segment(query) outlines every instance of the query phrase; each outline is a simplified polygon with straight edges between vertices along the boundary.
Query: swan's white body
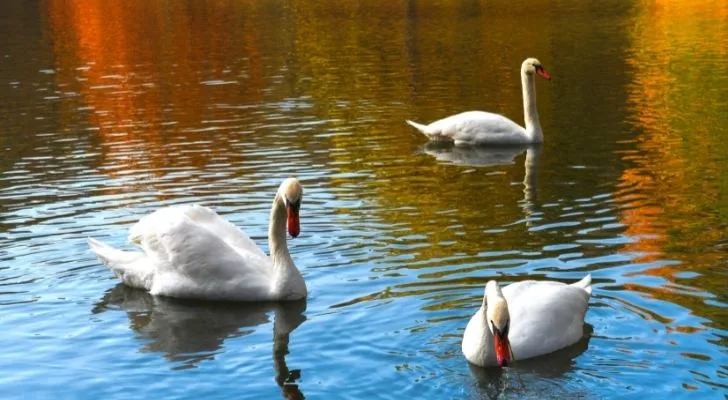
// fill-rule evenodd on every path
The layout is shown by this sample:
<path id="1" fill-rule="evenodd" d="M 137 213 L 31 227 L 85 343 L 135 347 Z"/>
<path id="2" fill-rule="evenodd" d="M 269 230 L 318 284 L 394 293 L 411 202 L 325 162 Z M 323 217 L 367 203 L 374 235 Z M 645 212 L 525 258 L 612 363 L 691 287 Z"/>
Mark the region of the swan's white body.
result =
<path id="1" fill-rule="evenodd" d="M 541 143 L 544 138 L 537 111 L 534 75 L 537 73 L 545 78 L 550 79 L 538 60 L 529 57 L 522 64 L 521 71 L 525 124 L 525 128 L 502 115 L 480 111 L 470 111 L 447 117 L 426 125 L 411 121 L 405 121 L 420 131 L 433 141 L 452 142 L 456 145 L 503 145 Z"/>
<path id="2" fill-rule="evenodd" d="M 88 241 L 92 251 L 108 266 L 121 281 L 130 286 L 147 290 L 152 294 L 172 297 L 213 300 L 252 301 L 298 300 L 307 297 L 307 290 L 303 278 L 291 259 L 286 243 L 286 211 L 291 201 L 300 204 L 300 186 L 295 179 L 288 179 L 282 184 L 274 200 L 270 215 L 269 236 L 270 258 L 265 254 L 245 233 L 208 208 L 197 205 L 186 205 L 163 208 L 143 218 L 130 228 L 129 241 L 139 245 L 143 251 L 121 251 L 89 237 Z M 299 193 L 289 197 L 288 189 L 298 187 Z M 295 209 L 295 226 L 298 227 L 298 208 Z"/>
<path id="3" fill-rule="evenodd" d="M 507 304 L 506 318 L 511 323 L 507 335 L 515 361 L 547 354 L 574 344 L 582 338 L 584 319 L 591 293 L 591 276 L 588 275 L 580 281 L 569 285 L 560 282 L 548 281 L 525 281 L 511 284 L 501 290 Z M 462 343 L 462 351 L 468 361 L 476 365 L 486 367 L 499 365 L 495 354 L 493 334 L 488 326 L 487 310 L 488 304 L 492 302 L 491 297 L 487 297 L 480 308 L 470 320 L 465 330 Z"/>

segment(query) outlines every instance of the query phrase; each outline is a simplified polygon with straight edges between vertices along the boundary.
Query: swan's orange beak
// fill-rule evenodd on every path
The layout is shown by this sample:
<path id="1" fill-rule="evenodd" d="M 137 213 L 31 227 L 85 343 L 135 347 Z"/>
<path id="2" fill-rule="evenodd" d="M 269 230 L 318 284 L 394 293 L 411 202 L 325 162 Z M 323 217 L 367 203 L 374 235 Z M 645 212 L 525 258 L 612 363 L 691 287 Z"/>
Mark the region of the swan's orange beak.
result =
<path id="1" fill-rule="evenodd" d="M 496 329 L 495 335 L 493 336 L 495 344 L 495 350 L 496 356 L 498 363 L 501 367 L 506 367 L 511 360 L 510 353 L 510 346 L 509 341 L 507 336 Z"/>
<path id="2" fill-rule="evenodd" d="M 288 231 L 291 236 L 295 238 L 300 234 L 299 213 L 299 208 L 294 206 L 287 206 L 287 225 Z"/>
<path id="3" fill-rule="evenodd" d="M 536 68 L 536 72 L 542 77 L 547 80 L 551 80 L 551 78 L 547 71 L 542 67 L 541 68 L 540 66 Z"/>

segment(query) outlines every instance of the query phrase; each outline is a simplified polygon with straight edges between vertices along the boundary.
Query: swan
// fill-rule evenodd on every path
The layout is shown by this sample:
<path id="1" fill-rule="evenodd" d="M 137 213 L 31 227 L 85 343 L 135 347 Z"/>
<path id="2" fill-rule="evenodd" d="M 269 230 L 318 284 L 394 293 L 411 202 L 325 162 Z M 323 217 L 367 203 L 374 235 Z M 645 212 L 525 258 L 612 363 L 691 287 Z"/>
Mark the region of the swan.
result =
<path id="1" fill-rule="evenodd" d="M 569 285 L 560 282 L 531 280 L 511 284 L 501 289 L 497 282 L 492 280 L 487 283 L 483 303 L 467 324 L 462 341 L 462 351 L 466 359 L 472 364 L 483 367 L 504 366 L 515 359 L 525 359 L 550 353 L 578 342 L 583 336 L 584 318 L 591 295 L 591 275 L 587 276 L 577 282 Z"/>
<path id="2" fill-rule="evenodd" d="M 116 249 L 92 238 L 88 238 L 89 247 L 98 257 L 125 285 L 146 290 L 153 295 L 193 299 L 239 301 L 264 301 L 297 300 L 307 297 L 307 288 L 302 276 L 291 258 L 286 241 L 286 225 L 291 236 L 296 238 L 300 234 L 299 213 L 303 190 L 297 178 L 289 178 L 282 182 L 273 201 L 269 221 L 269 257 L 242 231 L 210 209 L 199 205 L 186 205 L 166 207 L 142 218 L 130 228 L 129 242 L 139 245 L 143 251 L 124 251 Z"/>
<path id="3" fill-rule="evenodd" d="M 501 115 L 482 111 L 470 111 L 447 117 L 426 125 L 408 120 L 406 122 L 424 134 L 432 141 L 454 142 L 455 145 L 496 145 L 542 143 L 543 136 L 536 105 L 536 99 L 534 75 L 537 74 L 548 80 L 552 79 L 537 59 L 529 58 L 522 63 L 521 70 L 525 125 L 525 129 L 511 120 Z"/>

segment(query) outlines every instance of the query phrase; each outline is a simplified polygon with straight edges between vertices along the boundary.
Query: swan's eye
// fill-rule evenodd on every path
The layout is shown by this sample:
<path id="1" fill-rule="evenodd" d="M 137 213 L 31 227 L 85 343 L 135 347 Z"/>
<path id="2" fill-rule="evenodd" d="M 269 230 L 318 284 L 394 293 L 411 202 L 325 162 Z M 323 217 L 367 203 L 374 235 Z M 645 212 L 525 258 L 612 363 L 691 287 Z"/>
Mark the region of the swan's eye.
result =
<path id="1" fill-rule="evenodd" d="M 294 202 L 289 199 L 287 198 L 289 197 L 285 197 L 285 206 L 291 208 L 295 210 L 299 210 L 300 208 L 301 201 L 299 198 L 298 200 Z"/>
<path id="2" fill-rule="evenodd" d="M 492 320 L 490 322 L 490 326 L 491 332 L 492 334 L 497 335 L 507 336 L 508 334 L 509 329 L 510 321 L 507 321 L 503 329 L 502 330 L 498 329 Z"/>

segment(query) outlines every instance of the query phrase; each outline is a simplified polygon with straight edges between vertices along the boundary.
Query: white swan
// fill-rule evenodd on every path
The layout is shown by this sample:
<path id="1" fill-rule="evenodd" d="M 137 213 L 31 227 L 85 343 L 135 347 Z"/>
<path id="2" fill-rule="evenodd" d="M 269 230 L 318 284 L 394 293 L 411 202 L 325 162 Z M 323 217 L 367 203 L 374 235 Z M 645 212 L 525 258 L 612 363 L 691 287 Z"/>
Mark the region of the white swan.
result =
<path id="1" fill-rule="evenodd" d="M 496 281 L 489 281 L 486 286 L 483 304 L 470 320 L 465 330 L 462 343 L 462 351 L 468 361 L 481 367 L 505 366 L 513 359 L 520 360 L 550 353 L 576 343 L 582 338 L 584 319 L 591 293 L 591 275 L 587 276 L 581 280 L 570 285 L 552 281 L 525 281 L 511 284 L 501 289 Z"/>
<path id="2" fill-rule="evenodd" d="M 286 241 L 286 223 L 291 236 L 296 237 L 300 233 L 299 210 L 303 190 L 297 179 L 289 178 L 282 183 L 273 201 L 269 223 L 269 245 L 271 257 L 267 256 L 247 235 L 210 209 L 197 205 L 186 205 L 163 208 L 143 218 L 130 228 L 129 241 L 141 246 L 143 252 L 118 250 L 91 238 L 87 239 L 91 249 L 126 285 L 147 290 L 152 294 L 172 297 L 215 300 L 256 301 L 298 300 L 307 297 L 307 288 L 289 253 Z"/>
<path id="3" fill-rule="evenodd" d="M 482 111 L 470 111 L 447 117 L 426 125 L 407 120 L 406 122 L 427 136 L 430 140 L 437 141 L 453 142 L 457 145 L 494 145 L 540 143 L 544 140 L 537 110 L 534 75 L 537 74 L 548 80 L 552 79 L 536 58 L 528 58 L 522 63 L 521 71 L 525 124 L 525 129 L 509 119 L 501 115 Z"/>

